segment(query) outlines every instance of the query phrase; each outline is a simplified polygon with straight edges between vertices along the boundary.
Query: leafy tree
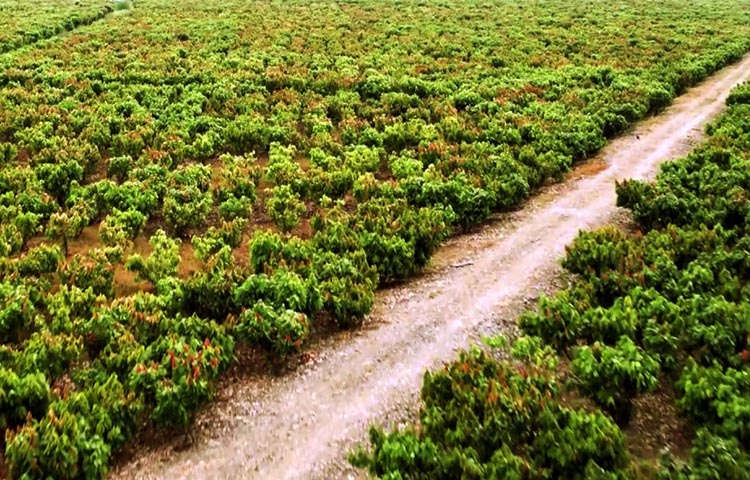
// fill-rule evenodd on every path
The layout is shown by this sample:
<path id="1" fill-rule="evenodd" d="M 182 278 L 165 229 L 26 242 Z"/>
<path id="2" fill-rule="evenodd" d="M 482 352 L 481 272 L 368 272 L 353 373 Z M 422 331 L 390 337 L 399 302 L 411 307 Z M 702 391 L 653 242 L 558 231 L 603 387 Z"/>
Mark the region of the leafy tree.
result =
<path id="1" fill-rule="evenodd" d="M 582 392 L 592 397 L 596 404 L 611 412 L 618 423 L 625 424 L 629 421 L 632 410 L 631 400 L 639 394 L 654 390 L 658 384 L 659 365 L 658 361 L 638 347 L 629 337 L 623 336 L 614 347 L 596 343 L 576 349 L 572 363 L 573 372 Z"/>
<path id="2" fill-rule="evenodd" d="M 162 230 L 158 230 L 150 239 L 149 242 L 152 248 L 152 252 L 146 259 L 139 254 L 135 254 L 129 257 L 126 263 L 126 268 L 137 273 L 140 280 L 148 281 L 155 285 L 161 280 L 170 277 L 176 277 L 178 272 L 178 268 L 180 261 L 180 248 L 181 244 L 180 240 L 171 238 Z"/>
<path id="3" fill-rule="evenodd" d="M 306 207 L 297 194 L 292 189 L 289 185 L 282 185 L 273 188 L 271 196 L 266 199 L 266 209 L 267 213 L 272 219 L 278 228 L 285 232 L 289 232 L 299 224 L 301 216 L 305 213 Z"/>
<path id="4" fill-rule="evenodd" d="M 147 220 L 146 216 L 137 210 L 133 210 L 121 211 L 114 208 L 112 213 L 104 219 L 99 228 L 99 237 L 105 245 L 112 246 L 126 246 L 128 242 L 132 240 L 139 235 L 146 224 Z"/>
<path id="5" fill-rule="evenodd" d="M 238 336 L 248 342 L 259 345 L 270 350 L 275 354 L 283 356 L 301 351 L 302 347 L 310 332 L 310 322 L 305 314 L 282 308 L 275 308 L 260 301 L 242 313 L 235 328 Z"/>
<path id="6" fill-rule="evenodd" d="M 65 211 L 53 213 L 50 218 L 46 233 L 49 238 L 61 241 L 62 252 L 65 256 L 68 252 L 68 242 L 72 239 L 77 237 L 89 223 L 89 219 L 78 209 L 73 209 Z"/>

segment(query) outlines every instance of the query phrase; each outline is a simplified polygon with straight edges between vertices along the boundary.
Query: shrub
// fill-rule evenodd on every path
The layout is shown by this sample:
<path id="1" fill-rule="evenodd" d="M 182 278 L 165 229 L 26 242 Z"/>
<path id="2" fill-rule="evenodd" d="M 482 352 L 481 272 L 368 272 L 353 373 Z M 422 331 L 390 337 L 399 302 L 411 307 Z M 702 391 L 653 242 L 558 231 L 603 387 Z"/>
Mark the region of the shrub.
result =
<path id="1" fill-rule="evenodd" d="M 299 195 L 296 194 L 289 185 L 282 185 L 273 188 L 271 196 L 266 201 L 266 209 L 267 213 L 272 219 L 277 227 L 284 232 L 289 232 L 299 224 L 301 216 L 306 210 L 306 206 L 300 199 Z"/>
<path id="2" fill-rule="evenodd" d="M 155 285 L 161 280 L 168 277 L 176 277 L 180 260 L 180 248 L 181 242 L 176 239 L 169 238 L 163 230 L 158 230 L 150 239 L 149 242 L 153 249 L 153 253 L 146 258 L 138 254 L 135 254 L 129 257 L 126 263 L 126 268 L 137 273 L 140 280 L 148 281 Z"/>
<path id="3" fill-rule="evenodd" d="M 633 343 L 629 337 L 623 336 L 614 348 L 597 343 L 575 349 L 572 368 L 578 386 L 582 392 L 588 395 L 600 406 L 612 414 L 619 424 L 625 424 L 629 421 L 632 410 L 632 401 L 638 394 L 654 390 L 657 386 L 660 366 L 657 360 Z"/>
<path id="4" fill-rule="evenodd" d="M 147 221 L 147 216 L 136 210 L 121 211 L 113 208 L 113 212 L 104 219 L 99 228 L 99 237 L 105 245 L 112 246 L 124 246 L 130 241 L 140 234 Z"/>
<path id="5" fill-rule="evenodd" d="M 300 352 L 310 332 L 310 322 L 305 314 L 282 308 L 275 308 L 262 302 L 256 303 L 252 308 L 242 311 L 235 329 L 239 338 L 270 350 L 277 355 L 283 356 Z"/>
<path id="6" fill-rule="evenodd" d="M 201 192 L 197 187 L 187 186 L 179 189 L 172 188 L 168 188 L 164 200 L 162 214 L 165 219 L 178 235 L 183 234 L 187 229 L 196 228 L 204 224 L 213 206 L 213 199 L 210 191 Z"/>

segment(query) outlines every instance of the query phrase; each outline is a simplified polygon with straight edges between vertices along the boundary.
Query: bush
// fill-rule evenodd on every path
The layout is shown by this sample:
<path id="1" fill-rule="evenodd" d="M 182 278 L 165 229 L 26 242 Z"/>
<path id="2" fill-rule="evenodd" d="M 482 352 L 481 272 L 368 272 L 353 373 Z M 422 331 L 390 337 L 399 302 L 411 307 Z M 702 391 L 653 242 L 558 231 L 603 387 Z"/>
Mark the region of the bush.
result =
<path id="1" fill-rule="evenodd" d="M 234 299 L 238 306 L 249 308 L 260 300 L 274 307 L 302 312 L 313 315 L 322 309 L 322 299 L 316 277 L 311 277 L 306 280 L 296 273 L 283 269 L 278 269 L 272 275 L 260 274 L 251 275 L 247 280 L 234 291 Z"/>
<path id="2" fill-rule="evenodd" d="M 39 479 L 54 478 L 63 480 L 83 478 L 92 480 L 106 477 L 111 447 L 99 436 L 89 435 L 87 417 L 80 416 L 78 412 L 67 411 L 67 404 L 62 400 L 51 407 L 47 416 L 32 420 L 14 433 L 8 436 L 6 448 L 6 460 L 11 478 L 22 478 Z"/>
<path id="3" fill-rule="evenodd" d="M 103 295 L 109 298 L 114 297 L 114 263 L 120 259 L 122 253 L 121 249 L 93 249 L 83 254 L 77 254 L 65 263 L 60 265 L 57 273 L 61 283 L 72 287 L 74 285 L 83 290 L 91 288 L 94 294 Z"/>
<path id="4" fill-rule="evenodd" d="M 0 340 L 4 343 L 12 343 L 18 339 L 20 333 L 28 328 L 32 322 L 34 310 L 32 298 L 30 298 L 32 293 L 28 287 L 24 285 L 15 283 L 6 282 L 0 283 Z"/>
<path id="5" fill-rule="evenodd" d="M 214 390 L 213 382 L 217 379 L 220 371 L 219 366 L 221 350 L 207 338 L 203 340 L 193 337 L 184 337 L 173 334 L 162 338 L 147 349 L 147 355 L 156 362 L 157 368 L 152 374 L 154 383 L 145 388 L 153 397 L 154 408 L 151 417 L 157 424 L 187 427 L 193 415 L 201 405 L 213 398 Z M 145 365 L 135 367 L 133 376 L 142 374 L 147 377 Z M 139 380 L 133 380 L 134 386 L 140 386 Z"/>
<path id="6" fill-rule="evenodd" d="M 657 387 L 660 368 L 658 361 L 638 347 L 629 337 L 623 336 L 614 348 L 597 343 L 575 349 L 572 368 L 578 386 L 582 392 L 588 395 L 601 407 L 612 414 L 619 424 L 623 425 L 629 421 L 632 410 L 632 399 L 642 393 L 652 391 Z"/>
<path id="7" fill-rule="evenodd" d="M 127 393 L 115 375 L 111 375 L 99 384 L 72 394 L 67 398 L 52 403 L 43 415 L 28 419 L 25 425 L 7 435 L 6 458 L 11 478 L 24 478 L 97 479 L 106 477 L 110 455 L 113 449 L 122 445 L 135 429 L 137 416 L 143 407 L 143 403 L 131 393 Z"/>
<path id="8" fill-rule="evenodd" d="M 705 479 L 738 480 L 746 479 L 750 466 L 750 456 L 745 448 L 734 438 L 727 438 L 710 433 L 709 429 L 698 429 L 688 462 L 668 458 L 662 459 L 662 467 L 658 473 L 659 480 L 701 480 Z"/>
<path id="9" fill-rule="evenodd" d="M 120 182 L 124 181 L 128 177 L 131 170 L 134 166 L 134 162 L 131 156 L 127 156 L 112 157 L 109 159 L 107 167 L 107 176 L 113 178 L 114 178 Z"/>
<path id="10" fill-rule="evenodd" d="M 138 254 L 133 255 L 129 257 L 126 263 L 126 268 L 137 273 L 140 280 L 148 281 L 155 285 L 161 280 L 168 277 L 176 277 L 180 260 L 180 248 L 181 242 L 176 239 L 169 238 L 163 230 L 159 230 L 150 238 L 149 242 L 153 248 L 153 252 L 147 259 Z"/>
<path id="11" fill-rule="evenodd" d="M 201 192 L 197 187 L 187 186 L 179 189 L 171 188 L 167 189 L 163 205 L 162 214 L 165 219 L 178 235 L 185 233 L 187 229 L 196 228 L 204 224 L 213 206 L 213 199 L 210 191 Z"/>
<path id="12" fill-rule="evenodd" d="M 360 322 L 371 310 L 374 300 L 378 277 L 375 268 L 369 266 L 364 252 L 360 251 L 346 255 L 339 255 L 328 252 L 315 255 L 311 268 L 319 282 L 318 287 L 323 300 L 322 308 L 331 315 L 338 326 L 347 328 Z"/>
<path id="13" fill-rule="evenodd" d="M 224 247 L 227 246 L 231 249 L 236 248 L 240 245 L 242 238 L 243 231 L 247 224 L 245 219 L 238 218 L 229 222 L 223 222 L 217 227 L 210 227 L 202 237 L 194 236 L 190 239 L 195 251 L 195 257 L 205 263 L 211 255 L 215 254 Z"/>
<path id="14" fill-rule="evenodd" d="M 742 104 L 750 104 L 750 84 L 746 83 L 738 86 L 732 90 L 726 100 L 726 105 L 728 106 Z"/>
<path id="15" fill-rule="evenodd" d="M 130 241 L 140 234 L 147 221 L 147 216 L 136 210 L 121 211 L 113 208 L 113 212 L 104 219 L 99 228 L 99 237 L 106 246 L 124 246 Z"/>
<path id="16" fill-rule="evenodd" d="M 301 217 L 306 212 L 306 206 L 300 199 L 299 195 L 296 194 L 289 185 L 282 185 L 273 188 L 271 195 L 266 201 L 266 212 L 274 222 L 276 226 L 284 232 L 288 232 L 298 225 Z"/>
<path id="17" fill-rule="evenodd" d="M 708 428 L 713 434 L 728 438 L 735 438 L 745 445 L 750 441 L 750 407 L 746 400 L 750 392 L 750 368 L 746 365 L 741 368 L 722 368 L 717 362 L 709 367 L 702 367 L 690 360 L 676 385 L 680 396 L 677 403 L 683 412 L 696 424 Z"/>
<path id="18" fill-rule="evenodd" d="M 260 301 L 249 309 L 242 311 L 235 329 L 239 338 L 272 351 L 275 355 L 284 356 L 300 352 L 310 332 L 310 322 L 305 314 L 282 308 L 275 308 Z"/>
<path id="19" fill-rule="evenodd" d="M 210 189 L 211 169 L 202 165 L 192 165 L 174 171 L 170 173 L 163 203 L 162 214 L 167 222 L 171 225 L 177 234 L 181 234 L 190 228 L 195 228 L 203 224 L 213 207 L 213 197 Z"/>
<path id="20" fill-rule="evenodd" d="M 35 418 L 42 418 L 46 412 L 48 406 L 52 399 L 47 377 L 42 372 L 32 372 L 19 375 L 3 366 L 0 370 L 0 430 L 13 429 L 18 426 L 23 425 L 29 415 Z"/>
<path id="21" fill-rule="evenodd" d="M 219 204 L 218 211 L 222 219 L 230 221 L 240 218 L 251 218 L 253 203 L 248 197 L 239 197 L 229 196 Z"/>

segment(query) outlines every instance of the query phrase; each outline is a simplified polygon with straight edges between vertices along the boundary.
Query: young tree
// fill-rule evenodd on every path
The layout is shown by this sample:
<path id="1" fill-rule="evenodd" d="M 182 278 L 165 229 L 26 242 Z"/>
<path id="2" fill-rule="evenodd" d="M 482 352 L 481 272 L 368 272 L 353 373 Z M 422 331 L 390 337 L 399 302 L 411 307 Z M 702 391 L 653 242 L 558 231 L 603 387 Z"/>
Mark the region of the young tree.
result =
<path id="1" fill-rule="evenodd" d="M 266 200 L 266 211 L 278 228 L 285 232 L 289 232 L 299 224 L 301 216 L 306 210 L 305 204 L 300 199 L 299 195 L 296 194 L 289 185 L 282 185 L 273 188 L 271 197 Z"/>

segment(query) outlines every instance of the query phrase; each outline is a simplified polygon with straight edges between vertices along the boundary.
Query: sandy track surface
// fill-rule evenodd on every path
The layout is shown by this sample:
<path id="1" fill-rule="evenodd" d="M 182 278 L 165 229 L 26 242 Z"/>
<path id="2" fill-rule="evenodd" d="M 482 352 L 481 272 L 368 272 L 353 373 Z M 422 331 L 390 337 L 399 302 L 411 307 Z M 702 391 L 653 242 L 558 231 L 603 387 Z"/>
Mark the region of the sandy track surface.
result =
<path id="1" fill-rule="evenodd" d="M 702 135 L 705 124 L 722 112 L 726 96 L 734 85 L 750 77 L 750 55 L 737 64 L 724 69 L 686 93 L 660 115 L 639 123 L 633 131 L 616 139 L 591 160 L 578 166 L 563 183 L 546 188 L 518 211 L 504 215 L 474 233 L 451 239 L 437 254 L 428 273 L 409 283 L 379 292 L 374 310 L 361 330 L 336 335 L 314 346 L 319 352 L 316 358 L 287 375 L 249 378 L 223 388 L 218 401 L 199 416 L 196 442 L 188 449 L 177 453 L 168 442 L 155 448 L 146 448 L 111 474 L 115 478 L 253 478 L 266 479 L 357 478 L 363 475 L 349 468 L 344 456 L 351 447 L 365 440 L 369 423 L 391 426 L 413 414 L 424 370 L 454 358 L 456 349 L 465 347 L 481 334 L 499 332 L 514 333 L 517 313 L 532 302 L 539 293 L 553 288 L 559 259 L 579 231 L 608 223 L 616 213 L 614 183 L 618 179 L 651 177 L 660 163 L 686 155 Z"/>

